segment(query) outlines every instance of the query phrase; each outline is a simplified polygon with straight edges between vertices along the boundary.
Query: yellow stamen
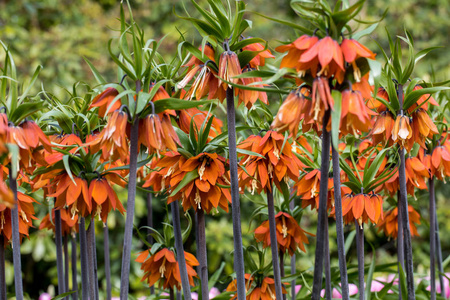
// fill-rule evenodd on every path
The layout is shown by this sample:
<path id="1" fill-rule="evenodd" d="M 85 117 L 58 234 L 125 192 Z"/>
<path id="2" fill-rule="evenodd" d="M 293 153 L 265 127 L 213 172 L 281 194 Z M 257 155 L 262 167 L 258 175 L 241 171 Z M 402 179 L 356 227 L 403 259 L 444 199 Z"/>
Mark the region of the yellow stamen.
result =
<path id="1" fill-rule="evenodd" d="M 194 202 L 198 205 L 198 209 L 201 209 L 201 200 L 198 190 L 197 190 L 195 195 Z"/>
<path id="2" fill-rule="evenodd" d="M 166 269 L 165 266 L 166 258 L 164 257 L 163 261 L 159 269 L 159 273 L 160 273 L 162 279 L 164 277 L 164 273 Z"/>
<path id="3" fill-rule="evenodd" d="M 282 220 L 283 224 L 282 225 L 282 230 L 283 238 L 286 238 L 288 234 L 288 228 L 287 228 L 285 223 L 285 219 L 283 216 Z"/>

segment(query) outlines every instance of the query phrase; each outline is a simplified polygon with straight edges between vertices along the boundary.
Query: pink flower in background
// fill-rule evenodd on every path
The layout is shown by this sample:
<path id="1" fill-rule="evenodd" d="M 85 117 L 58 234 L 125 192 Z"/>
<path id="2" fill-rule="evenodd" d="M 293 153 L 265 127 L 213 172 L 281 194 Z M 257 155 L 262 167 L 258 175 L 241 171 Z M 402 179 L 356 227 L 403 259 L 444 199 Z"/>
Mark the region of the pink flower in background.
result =
<path id="1" fill-rule="evenodd" d="M 38 300 L 51 300 L 51 298 L 52 298 L 50 294 L 46 293 L 42 293 L 44 294 L 41 294 Z"/>
<path id="2" fill-rule="evenodd" d="M 352 296 L 357 294 L 358 293 L 358 289 L 356 285 L 354 284 L 349 284 L 349 295 Z M 342 299 L 342 296 L 340 292 L 335 288 L 334 288 L 332 292 L 332 298 Z M 321 297 L 324 297 L 325 295 L 325 290 L 322 290 L 321 293 Z"/>
<path id="3" fill-rule="evenodd" d="M 444 278 L 444 287 L 445 297 L 448 299 L 450 296 L 450 285 L 449 281 L 445 276 Z M 439 279 L 437 276 L 436 285 L 436 293 L 439 294 L 441 293 L 441 288 L 440 284 Z M 432 290 L 431 289 L 431 286 L 429 286 L 425 289 L 428 291 Z M 445 273 L 445 274 L 448 278 L 450 275 L 450 273 Z M 430 280 L 430 277 L 426 277 L 423 279 Z"/>
<path id="4" fill-rule="evenodd" d="M 209 292 L 209 299 L 212 299 L 220 294 L 220 291 L 216 288 L 214 287 L 213 286 Z M 198 294 L 196 292 L 192 292 L 191 294 L 191 298 L 194 300 L 198 300 Z"/>

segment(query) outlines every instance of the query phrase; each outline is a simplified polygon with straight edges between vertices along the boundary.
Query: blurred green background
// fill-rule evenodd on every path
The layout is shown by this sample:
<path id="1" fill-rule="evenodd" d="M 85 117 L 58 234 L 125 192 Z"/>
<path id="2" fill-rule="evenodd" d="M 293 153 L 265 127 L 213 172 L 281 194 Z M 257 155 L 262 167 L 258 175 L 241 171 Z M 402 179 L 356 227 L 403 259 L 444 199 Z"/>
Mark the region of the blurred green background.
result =
<path id="1" fill-rule="evenodd" d="M 64 97 L 63 88 L 70 88 L 76 81 L 83 81 L 93 86 L 96 82 L 83 58 L 87 57 L 107 80 L 117 81 L 116 68 L 108 54 L 107 45 L 109 39 L 117 36 L 119 5 L 116 0 L 45 0 L 37 1 L 0 1 L 0 39 L 12 49 L 19 73 L 23 76 L 30 76 L 38 64 L 44 67 L 40 76 L 41 85 L 34 92 L 42 90 Z M 415 75 L 436 82 L 447 80 L 450 76 L 449 32 L 450 24 L 450 2 L 446 0 L 417 0 L 413 1 L 395 0 L 368 0 L 360 16 L 363 21 L 376 21 L 388 9 L 387 15 L 374 32 L 362 41 L 372 50 L 379 53 L 375 40 L 384 48 L 388 47 L 386 30 L 392 35 L 404 35 L 404 28 L 408 29 L 414 37 L 416 50 L 434 46 L 444 47 L 433 52 L 419 64 Z M 160 50 L 165 57 L 176 55 L 179 32 L 183 33 L 187 39 L 196 41 L 199 37 L 192 26 L 174 15 L 173 10 L 180 14 L 184 14 L 183 4 L 189 12 L 195 12 L 189 1 L 180 1 L 130 0 L 135 19 L 145 32 L 146 38 L 158 39 L 168 34 Z M 25 241 L 22 248 L 23 258 L 24 286 L 31 298 L 36 299 L 41 292 L 47 291 L 54 294 L 54 286 L 56 282 L 55 250 L 51 232 L 37 232 L 38 222 L 29 239 Z M 230 275 L 233 271 L 231 254 L 233 245 L 231 231 L 231 216 L 222 213 L 207 218 L 207 240 L 212 242 L 208 246 L 210 273 L 216 270 L 222 261 L 228 262 L 223 275 Z M 249 12 L 246 17 L 253 21 L 253 27 L 247 34 L 268 39 L 271 50 L 279 45 L 279 41 L 293 40 L 298 34 L 291 29 L 274 23 Z M 423 219 L 419 229 L 421 236 L 413 240 L 414 255 L 417 272 L 425 276 L 429 266 L 427 198 L 418 196 L 419 200 L 412 203 L 422 214 Z M 116 213 L 109 221 L 113 288 L 117 292 L 120 279 L 121 244 L 123 233 L 124 217 Z M 248 10 L 296 22 L 302 22 L 290 7 L 290 1 L 247 0 Z M 450 255 L 450 240 L 446 238 L 450 233 L 450 211 L 447 207 L 450 189 L 442 184 L 438 188 L 438 219 L 440 223 L 444 259 Z M 395 262 L 395 244 L 376 232 L 372 226 L 366 229 L 366 239 L 375 247 L 377 263 Z M 253 203 L 242 203 L 244 245 L 252 243 L 252 231 L 258 224 L 258 219 L 249 228 L 249 218 L 255 207 Z M 136 295 L 145 295 L 149 290 L 140 281 L 140 265 L 133 263 L 130 292 Z M 297 269 L 306 270 L 312 267 L 315 240 L 311 237 L 307 253 L 297 254 Z M 102 226 L 99 222 L 97 234 L 99 270 L 102 291 L 104 284 L 102 234 Z M 137 204 L 135 225 L 146 225 L 146 206 L 143 194 L 139 196 Z M 161 199 L 154 199 L 155 228 L 161 228 L 165 210 Z M 301 226 L 310 232 L 315 232 L 315 213 L 309 211 L 304 215 Z M 48 206 L 42 199 L 38 199 L 43 204 L 37 206 L 38 217 L 42 218 L 48 210 Z M 13 271 L 9 262 L 7 272 L 9 292 L 13 292 Z M 144 250 L 143 244 L 136 238 L 133 245 L 133 253 Z M 195 253 L 195 240 L 193 236 L 187 242 L 188 250 Z M 371 248 L 367 243 L 367 263 L 372 259 Z M 332 252 L 332 265 L 337 267 L 337 253 Z M 219 288 L 224 288 L 229 280 L 224 276 Z M 349 259 L 354 262 L 356 253 L 352 250 L 349 254 Z M 126 201 L 126 192 L 120 191 L 120 200 Z M 354 23 L 362 29 L 368 25 Z M 7 258 L 11 262 L 11 253 L 8 249 Z M 331 248 L 336 249 L 335 243 L 331 242 Z"/>

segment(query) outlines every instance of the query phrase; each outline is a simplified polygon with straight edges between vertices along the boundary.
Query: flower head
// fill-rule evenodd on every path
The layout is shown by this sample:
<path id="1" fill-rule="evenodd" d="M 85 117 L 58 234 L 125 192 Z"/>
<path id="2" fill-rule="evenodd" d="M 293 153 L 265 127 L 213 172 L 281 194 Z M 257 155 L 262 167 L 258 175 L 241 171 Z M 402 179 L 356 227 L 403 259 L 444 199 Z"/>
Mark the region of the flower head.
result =
<path id="1" fill-rule="evenodd" d="M 342 200 L 342 208 L 344 217 L 348 223 L 352 222 L 355 220 L 357 220 L 361 226 L 363 222 L 364 223 L 368 223 L 369 218 L 372 223 L 377 224 L 381 218 L 383 220 L 383 210 L 382 206 L 383 202 L 383 198 L 377 194 L 363 194 L 365 193 L 355 194 L 351 193 L 344 196 Z"/>
<path id="2" fill-rule="evenodd" d="M 235 84 L 238 83 L 239 79 L 233 77 L 241 74 L 242 73 L 240 64 L 236 53 L 232 51 L 225 51 L 220 55 L 219 67 L 219 71 L 218 76 L 224 80 Z M 227 83 L 220 80 L 219 84 L 220 84 L 226 91 L 227 87 L 231 87 L 231 85 Z"/>
<path id="3" fill-rule="evenodd" d="M 377 225 L 379 231 L 383 230 L 386 236 L 396 239 L 398 235 L 398 208 L 396 207 L 385 214 L 385 218 Z M 420 219 L 420 214 L 409 204 L 408 209 L 411 236 L 419 236 L 416 226 L 417 225 L 421 224 Z"/>
<path id="4" fill-rule="evenodd" d="M 102 92 L 93 99 L 91 104 L 89 108 L 98 107 L 99 107 L 98 115 L 102 118 L 104 118 L 106 114 L 107 109 L 109 108 L 109 113 L 111 113 L 119 109 L 122 103 L 118 100 L 113 103 L 113 101 L 119 94 L 119 93 L 115 88 L 109 87 Z"/>

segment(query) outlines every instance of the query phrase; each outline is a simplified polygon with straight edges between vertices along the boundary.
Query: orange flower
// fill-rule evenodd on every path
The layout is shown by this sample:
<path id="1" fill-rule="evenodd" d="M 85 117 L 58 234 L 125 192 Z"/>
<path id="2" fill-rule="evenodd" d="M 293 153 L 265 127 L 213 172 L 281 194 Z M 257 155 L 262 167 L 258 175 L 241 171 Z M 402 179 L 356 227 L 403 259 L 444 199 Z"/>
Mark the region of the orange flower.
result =
<path id="1" fill-rule="evenodd" d="M 17 205 L 19 216 L 19 227 L 20 241 L 22 242 L 23 236 L 29 236 L 29 228 L 33 227 L 32 222 L 33 219 L 38 219 L 34 216 L 35 212 L 33 202 L 38 203 L 33 198 L 18 191 L 17 197 L 18 197 Z M 6 247 L 9 242 L 11 241 L 12 235 L 11 212 L 11 208 L 7 207 L 5 204 L 1 203 L 0 206 L 0 234 L 2 234 L 4 238 L 4 246 Z"/>
<path id="2" fill-rule="evenodd" d="M 241 74 L 241 67 L 236 53 L 231 51 L 224 51 L 220 56 L 218 77 L 222 79 L 229 82 L 236 84 L 239 82 L 239 78 L 233 78 L 233 77 Z M 220 84 L 224 90 L 228 89 L 226 88 L 232 86 L 226 83 L 221 81 L 223 80 L 219 80 L 219 86 Z"/>
<path id="3" fill-rule="evenodd" d="M 392 143 L 391 137 L 395 123 L 393 115 L 388 111 L 384 111 L 378 115 L 372 130 L 371 133 L 373 139 L 373 143 L 376 145 L 380 143 L 386 144 L 387 142 Z"/>
<path id="4" fill-rule="evenodd" d="M 183 80 L 178 83 L 177 86 L 180 89 L 185 87 L 194 77 L 197 74 L 196 78 L 190 87 L 184 98 L 190 100 L 194 99 L 199 100 L 207 94 L 209 100 L 217 98 L 222 102 L 225 97 L 225 91 L 222 86 L 219 85 L 219 79 L 216 77 L 217 73 L 211 69 L 208 65 L 200 65 L 195 67 L 190 71 L 188 73 Z"/>
<path id="5" fill-rule="evenodd" d="M 355 195 L 352 193 L 344 196 L 342 200 L 342 205 L 343 215 L 347 222 L 348 223 L 352 222 L 356 219 L 361 226 L 363 222 L 367 223 L 369 218 L 372 223 L 377 224 L 381 218 L 383 220 L 383 200 L 381 196 L 377 194 L 371 194 L 371 195 L 362 193 Z"/>
<path id="6" fill-rule="evenodd" d="M 127 113 L 115 110 L 111 115 L 106 126 L 103 129 L 92 142 L 86 144 L 87 146 L 91 146 L 92 151 L 95 152 L 102 150 L 102 158 L 105 160 L 111 159 L 112 160 L 116 160 L 119 158 L 123 161 L 127 160 L 129 149 L 128 151 L 127 132 L 128 118 Z"/>
<path id="7" fill-rule="evenodd" d="M 413 140 L 419 144 L 422 148 L 426 149 L 425 141 L 427 138 L 431 138 L 436 134 L 440 134 L 436 126 L 431 119 L 425 109 L 419 108 L 412 115 L 412 122 L 413 136 Z"/>
<path id="8" fill-rule="evenodd" d="M 302 54 L 309 49 L 320 40 L 315 36 L 303 35 L 290 44 L 277 47 L 275 50 L 279 52 L 289 52 L 283 58 L 281 62 L 280 68 L 294 68 L 300 71 L 299 59 Z M 304 76 L 303 72 L 299 75 Z"/>
<path id="9" fill-rule="evenodd" d="M 99 177 L 91 181 L 89 187 L 89 196 L 91 200 L 92 206 L 92 212 L 96 211 L 95 214 L 101 220 L 105 223 L 107 219 L 108 215 L 112 209 L 117 210 L 123 214 L 125 210 L 122 205 L 115 192 L 111 186 L 109 181 L 104 177 Z"/>
<path id="10" fill-rule="evenodd" d="M 239 101 L 238 104 L 244 103 L 249 110 L 258 99 L 263 103 L 268 104 L 268 100 L 266 92 L 241 89 L 236 89 L 235 92 L 238 96 Z M 263 81 L 261 78 L 251 77 L 253 78 L 241 78 L 242 85 L 248 85 L 254 87 L 262 88 L 263 86 L 262 84 L 256 85 L 254 83 Z M 243 73 L 247 72 L 252 71 L 252 69 L 246 68 L 243 71 Z"/>
<path id="11" fill-rule="evenodd" d="M 113 103 L 112 105 L 113 100 L 119 95 L 119 93 L 115 88 L 109 87 L 102 92 L 93 99 L 91 104 L 89 108 L 98 107 L 99 107 L 98 115 L 102 118 L 104 118 L 106 114 L 106 111 L 109 107 L 109 114 L 119 109 L 121 105 L 121 103 L 120 99 Z"/>
<path id="12" fill-rule="evenodd" d="M 428 110 L 428 104 L 439 106 L 439 105 L 433 97 L 429 94 L 424 94 L 426 95 L 422 95 L 414 104 L 409 107 L 407 111 L 410 113 L 417 107 L 419 106 L 426 111 Z M 416 85 L 413 89 L 413 91 L 422 89 L 422 86 L 418 85 Z"/>
<path id="13" fill-rule="evenodd" d="M 302 229 L 294 218 L 288 214 L 283 212 L 279 212 L 275 217 L 278 248 L 283 254 L 288 250 L 290 256 L 294 255 L 299 247 L 303 252 L 307 252 L 306 251 L 304 244 L 309 244 L 308 238 L 306 237 L 305 233 L 312 235 L 312 234 L 306 232 Z M 263 242 L 263 247 L 266 248 L 271 245 L 269 229 L 269 221 L 267 220 L 262 223 L 259 227 L 255 229 L 255 237 L 258 242 Z"/>
<path id="14" fill-rule="evenodd" d="M 300 69 L 299 73 L 306 74 L 306 70 L 311 70 L 311 74 L 313 77 L 320 76 L 324 76 L 328 78 L 334 76 L 340 84 L 342 83 L 345 69 L 344 66 L 344 57 L 341 48 L 337 42 L 328 36 L 322 39 L 321 39 L 301 55 L 299 61 L 300 64 L 299 69 Z M 317 72 L 319 64 L 321 68 L 319 72 Z"/>
<path id="15" fill-rule="evenodd" d="M 310 90 L 306 87 L 303 86 L 298 88 L 297 90 L 291 92 L 282 104 L 278 111 L 278 112 L 272 123 L 271 128 L 275 129 L 279 132 L 282 133 L 288 130 L 295 138 L 298 132 L 300 121 L 303 119 L 304 115 L 302 111 L 303 106 L 306 99 L 310 94 Z"/>
<path id="16" fill-rule="evenodd" d="M 86 180 L 78 177 L 74 177 L 72 182 L 72 180 L 67 173 L 59 176 L 55 179 L 54 184 L 56 187 L 56 191 L 53 193 L 48 195 L 48 197 L 56 197 L 55 208 L 57 209 L 61 209 L 65 206 L 69 207 L 72 218 L 75 218 L 75 215 L 78 214 L 83 217 L 87 217 L 91 213 L 92 209 L 92 205 L 91 198 L 89 195 L 89 191 L 88 184 Z"/>
<path id="17" fill-rule="evenodd" d="M 271 300 L 275 299 L 275 283 L 273 278 L 267 277 L 263 278 L 260 283 L 255 280 L 249 273 L 245 274 L 246 282 L 246 291 L 250 290 L 246 296 L 246 300 Z M 226 290 L 228 292 L 233 292 L 237 290 L 236 280 L 233 280 L 228 286 Z M 284 285 L 287 283 L 283 283 L 282 288 L 282 293 L 287 295 Z M 236 299 L 237 295 L 235 294 L 230 300 Z M 256 285 L 252 290 L 251 285 Z"/>
<path id="18" fill-rule="evenodd" d="M 327 77 L 319 77 L 313 80 L 312 95 L 312 100 L 310 106 L 305 105 L 304 110 L 306 122 L 308 123 L 317 122 L 320 129 L 322 124 L 322 120 L 326 110 L 333 109 L 334 104 L 334 100 L 332 97 Z"/>
<path id="19" fill-rule="evenodd" d="M 244 165 L 247 171 L 246 173 L 242 168 L 238 170 L 238 175 L 240 179 L 240 185 L 248 187 L 253 194 L 256 189 L 259 194 L 263 190 L 267 192 L 272 190 L 272 184 L 275 184 L 278 189 L 281 190 L 280 181 L 297 180 L 301 169 L 303 165 L 292 152 L 291 145 L 287 140 L 283 148 L 284 138 L 280 133 L 270 130 L 263 137 L 252 135 L 239 145 L 239 148 L 249 150 L 262 156 L 245 155 L 241 160 L 240 165 Z"/>
<path id="20" fill-rule="evenodd" d="M 387 237 L 396 239 L 398 235 L 398 208 L 396 207 L 386 213 L 385 218 L 377 225 L 379 233 L 382 229 Z M 413 207 L 409 205 L 408 207 L 410 227 L 411 236 L 419 236 L 416 226 L 421 224 L 420 219 L 420 215 Z"/>
<path id="21" fill-rule="evenodd" d="M 433 151 L 431 155 L 431 159 L 430 170 L 431 174 L 435 176 L 440 180 L 444 181 L 445 184 L 445 178 L 446 176 L 450 176 L 450 153 L 446 147 L 442 146 L 437 146 Z"/>
<path id="22" fill-rule="evenodd" d="M 173 151 L 177 150 L 177 143 L 180 143 L 178 136 L 175 131 L 172 125 L 169 114 L 164 112 L 159 114 L 152 114 L 148 115 L 144 120 L 140 120 L 140 125 L 139 144 L 142 144 L 148 148 L 149 154 L 165 152 L 169 149 Z"/>
<path id="23" fill-rule="evenodd" d="M 410 121 L 408 117 L 404 115 L 398 115 L 395 121 L 394 126 L 392 130 L 392 139 L 394 143 L 398 143 L 401 148 L 405 148 L 405 145 L 410 146 L 406 143 L 411 139 L 412 135 L 412 130 L 410 125 Z M 409 149 L 407 149 L 409 152 L 410 148 L 411 147 L 406 147 Z"/>
<path id="24" fill-rule="evenodd" d="M 206 122 L 208 122 L 212 116 L 205 111 L 202 111 L 195 107 L 191 108 L 177 111 L 178 113 L 177 124 L 181 130 L 186 133 L 190 133 L 190 123 L 193 118 L 195 124 L 197 128 L 201 128 L 201 126 L 205 121 L 206 118 L 208 118 Z M 222 132 L 221 129 L 224 123 L 220 119 L 214 118 L 212 122 L 211 129 L 209 135 L 210 139 L 215 137 Z M 197 136 L 197 132 L 193 132 L 196 134 Z"/>
<path id="25" fill-rule="evenodd" d="M 201 47 L 198 48 L 198 49 L 203 52 L 205 56 L 209 58 L 210 60 L 214 61 L 215 52 L 214 50 L 209 43 L 206 43 L 203 51 Z M 182 66 L 185 67 L 189 67 L 201 65 L 204 63 L 195 56 L 192 56 L 188 63 Z"/>
<path id="26" fill-rule="evenodd" d="M 62 208 L 64 209 L 60 209 L 61 215 L 61 225 L 62 235 L 64 236 L 78 232 L 78 215 L 76 215 L 72 220 L 72 217 L 69 212 L 70 211 L 66 208 Z M 54 233 L 55 229 L 54 221 L 55 219 L 55 209 L 52 209 L 52 218 L 50 221 L 50 215 L 48 214 L 43 218 L 40 224 L 39 229 L 41 230 L 45 228 L 53 231 Z"/>
<path id="27" fill-rule="evenodd" d="M 343 135 L 350 134 L 357 135 L 362 132 L 368 132 L 371 125 L 371 121 L 370 114 L 373 114 L 366 106 L 362 97 L 361 93 L 357 91 L 345 90 L 342 93 L 342 101 L 341 124 L 341 130 Z"/>
<path id="28" fill-rule="evenodd" d="M 342 51 L 346 62 L 352 65 L 353 69 L 354 78 L 357 83 L 361 80 L 361 73 L 356 63 L 356 60 L 362 57 L 368 58 L 374 60 L 376 55 L 371 51 L 360 43 L 353 39 L 343 39 L 341 46 Z"/>
<path id="29" fill-rule="evenodd" d="M 181 279 L 180 275 L 179 264 L 176 260 L 174 252 L 164 247 L 163 249 L 148 257 L 150 251 L 148 250 L 141 252 L 136 261 L 143 264 L 140 269 L 144 271 L 144 275 L 141 281 L 145 281 L 146 280 L 149 286 L 153 286 L 157 281 L 164 289 L 173 288 L 181 289 Z M 184 252 L 186 262 L 186 266 L 190 285 L 194 287 L 194 282 L 193 277 L 197 277 L 197 274 L 193 267 L 200 265 L 194 255 L 187 252 Z"/>
<path id="30" fill-rule="evenodd" d="M 151 164 L 151 170 L 159 169 L 158 171 L 154 171 L 149 173 L 145 179 L 146 180 L 143 187 L 152 187 L 154 191 L 159 192 L 164 191 L 168 187 L 170 187 L 170 181 L 173 175 L 180 173 L 180 166 L 187 160 L 177 152 L 166 152 L 161 159 L 154 159 Z"/>
<path id="31" fill-rule="evenodd" d="M 249 63 L 251 68 L 256 68 L 259 66 L 264 66 L 265 64 L 265 59 L 268 58 L 275 58 L 275 55 L 274 57 L 269 49 L 264 50 L 265 48 L 262 44 L 258 43 L 254 43 L 243 47 L 242 51 L 260 51 Z"/>

